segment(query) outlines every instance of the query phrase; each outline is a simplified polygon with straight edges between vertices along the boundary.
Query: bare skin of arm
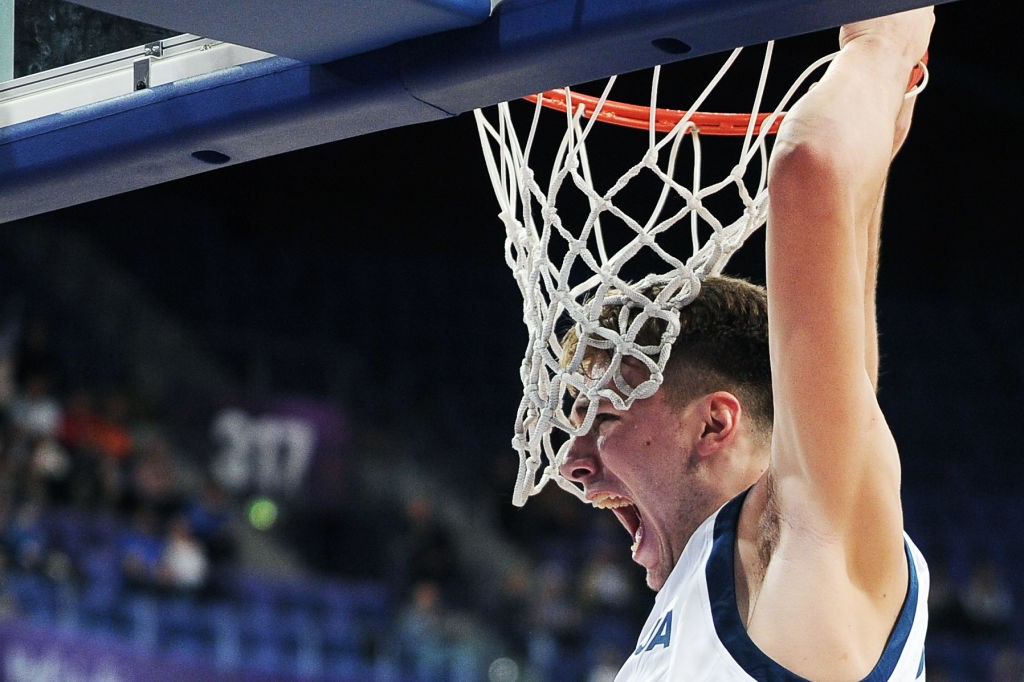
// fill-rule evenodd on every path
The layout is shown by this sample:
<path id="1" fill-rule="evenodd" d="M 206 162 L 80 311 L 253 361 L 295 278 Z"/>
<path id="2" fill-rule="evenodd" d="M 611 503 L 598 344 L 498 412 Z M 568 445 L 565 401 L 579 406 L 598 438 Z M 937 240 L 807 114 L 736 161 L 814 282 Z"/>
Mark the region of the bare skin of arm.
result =
<path id="1" fill-rule="evenodd" d="M 767 232 L 767 275 L 771 356 L 775 409 L 771 462 L 767 475 L 756 484 L 741 515 L 737 583 L 741 588 L 741 610 L 751 637 L 763 651 L 793 672 L 814 679 L 860 679 L 874 667 L 905 598 L 909 571 L 903 542 L 898 451 L 876 400 L 878 361 L 874 300 L 882 199 L 890 162 L 906 136 L 911 108 L 903 99 L 909 73 L 925 51 L 933 20 L 930 8 L 845 26 L 840 35 L 842 50 L 821 81 L 791 110 L 777 140 L 769 175 L 770 209 Z"/>
<path id="2" fill-rule="evenodd" d="M 881 229 L 885 188 L 883 183 L 867 232 L 866 251 L 863 255 L 865 263 L 865 286 L 864 290 L 865 314 L 865 366 L 874 389 L 878 391 L 879 369 L 879 353 L 876 308 L 876 294 Z M 908 134 L 914 106 L 916 98 L 909 98 L 904 101 L 896 122 L 896 127 L 891 156 L 893 159 L 904 143 Z"/>

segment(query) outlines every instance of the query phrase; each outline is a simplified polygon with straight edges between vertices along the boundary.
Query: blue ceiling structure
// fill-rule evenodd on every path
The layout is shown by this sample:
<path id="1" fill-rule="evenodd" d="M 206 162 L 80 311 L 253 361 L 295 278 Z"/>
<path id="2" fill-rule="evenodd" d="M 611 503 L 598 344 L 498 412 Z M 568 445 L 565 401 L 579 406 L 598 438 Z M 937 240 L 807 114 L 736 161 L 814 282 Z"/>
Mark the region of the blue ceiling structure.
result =
<path id="1" fill-rule="evenodd" d="M 552 87 L 580 83 L 673 61 L 799 34 L 925 4 L 922 0 L 504 0 L 492 8 L 491 0 L 333 0 L 176 0 L 81 0 L 77 4 L 167 28 L 267 51 L 277 56 L 145 89 L 125 96 L 0 128 L 0 222 L 15 220 L 231 165 L 391 128 L 445 118 Z"/>

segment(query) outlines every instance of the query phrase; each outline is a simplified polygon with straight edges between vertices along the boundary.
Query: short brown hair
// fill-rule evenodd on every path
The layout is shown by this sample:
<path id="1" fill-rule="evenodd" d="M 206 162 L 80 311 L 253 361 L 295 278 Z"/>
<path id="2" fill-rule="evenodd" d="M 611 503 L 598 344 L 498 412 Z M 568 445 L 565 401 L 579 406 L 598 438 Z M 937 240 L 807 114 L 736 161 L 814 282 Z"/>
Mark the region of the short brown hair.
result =
<path id="1" fill-rule="evenodd" d="M 713 276 L 705 279 L 696 298 L 680 310 L 680 332 L 673 344 L 671 357 L 666 367 L 664 388 L 674 403 L 682 405 L 702 395 L 719 390 L 727 390 L 737 396 L 761 433 L 770 433 L 773 416 L 771 379 L 768 344 L 767 300 L 764 288 L 742 279 L 725 276 Z M 636 341 L 639 345 L 658 346 L 666 325 L 664 321 L 652 317 L 638 333 Z M 620 305 L 610 305 L 603 307 L 599 320 L 600 326 L 618 330 Z M 579 340 L 576 329 L 572 328 L 563 337 L 564 364 L 574 354 Z M 656 285 L 641 292 L 652 301 L 663 287 Z M 638 308 L 628 316 L 631 321 L 638 312 Z M 594 349 L 593 354 L 605 352 Z"/>

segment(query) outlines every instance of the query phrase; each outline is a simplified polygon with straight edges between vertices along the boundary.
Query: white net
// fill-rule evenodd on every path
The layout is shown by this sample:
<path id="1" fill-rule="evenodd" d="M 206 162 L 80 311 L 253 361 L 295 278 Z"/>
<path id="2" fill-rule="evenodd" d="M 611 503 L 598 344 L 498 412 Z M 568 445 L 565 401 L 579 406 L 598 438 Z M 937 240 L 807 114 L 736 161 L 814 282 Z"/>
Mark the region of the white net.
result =
<path id="1" fill-rule="evenodd" d="M 650 97 L 651 121 L 642 158 L 600 189 L 587 150 L 598 116 L 586 117 L 568 89 L 564 127 L 548 174 L 540 178 L 534 167 L 542 109 L 539 101 L 523 132 L 517 131 L 509 102 L 496 106 L 496 115 L 477 110 L 476 116 L 482 147 L 506 232 L 506 258 L 524 298 L 523 315 L 529 337 L 520 375 L 525 391 L 516 416 L 513 444 L 521 459 L 512 503 L 520 507 L 551 480 L 582 498 L 581 490 L 558 472 L 570 443 L 566 437 L 557 449 L 553 432 L 576 436 L 590 431 L 602 398 L 623 409 L 657 391 L 679 327 L 679 310 L 697 296 L 704 278 L 721 272 L 731 255 L 765 222 L 768 208 L 767 171 L 771 125 L 781 114 L 805 80 L 834 55 L 823 57 L 805 70 L 777 103 L 766 109 L 762 105 L 773 47 L 767 45 L 751 112 L 772 111 L 758 129 L 752 120 L 736 143 L 739 157 L 725 177 L 708 182 L 702 178 L 702 137 L 689 112 L 668 133 L 656 133 L 654 122 L 661 69 L 654 69 Z M 686 111 L 697 112 L 741 53 L 737 48 Z M 588 348 L 602 349 L 610 359 L 599 377 L 586 377 L 583 366 Z M 644 364 L 650 378 L 631 387 L 619 371 L 626 356 Z M 631 185 L 654 187 L 649 210 L 625 209 Z M 660 319 L 665 329 L 658 345 L 640 345 L 636 336 L 650 319 Z M 598 320 L 607 305 L 621 306 L 617 328 L 606 328 Z M 667 244 L 679 241 L 677 225 L 688 231 L 685 260 L 672 254 Z M 579 340 L 571 357 L 565 357 L 560 336 L 572 325 Z M 570 420 L 572 395 L 586 397 L 586 414 L 574 425 Z M 715 214 L 729 210 L 710 207 L 712 196 L 729 194 L 733 213 L 724 219 Z M 612 77 L 595 105 L 599 114 L 617 80 Z M 641 264 L 646 274 L 631 281 L 626 273 Z"/>

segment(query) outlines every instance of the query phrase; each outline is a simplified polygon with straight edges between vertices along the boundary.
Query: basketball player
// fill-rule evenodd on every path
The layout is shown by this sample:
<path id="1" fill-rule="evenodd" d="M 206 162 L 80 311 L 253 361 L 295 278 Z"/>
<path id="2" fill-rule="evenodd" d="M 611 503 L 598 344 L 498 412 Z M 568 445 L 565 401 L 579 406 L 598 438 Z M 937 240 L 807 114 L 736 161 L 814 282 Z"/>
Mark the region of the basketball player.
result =
<path id="1" fill-rule="evenodd" d="M 648 585 L 658 592 L 653 610 L 617 680 L 922 680 L 928 575 L 923 558 L 903 532 L 898 451 L 874 395 L 878 362 L 874 299 L 882 195 L 889 165 L 907 133 L 913 100 L 904 100 L 911 71 L 925 52 L 934 16 L 929 8 L 845 26 L 840 31 L 841 51 L 819 83 L 793 107 L 777 137 L 769 174 L 770 210 L 767 229 L 767 292 L 735 279 L 709 278 L 695 302 L 682 311 L 682 325 L 661 390 L 624 411 L 602 402 L 591 432 L 575 438 L 561 467 L 562 475 L 581 484 L 594 505 L 612 509 L 633 538 L 633 559 L 646 569 Z M 643 365 L 624 361 L 622 373 L 632 386 L 645 379 Z M 587 375 L 600 376 L 606 359 L 597 349 L 588 356 Z M 584 397 L 572 408 L 578 424 L 587 412 Z"/>

